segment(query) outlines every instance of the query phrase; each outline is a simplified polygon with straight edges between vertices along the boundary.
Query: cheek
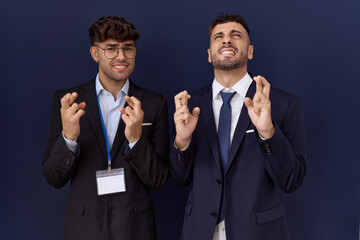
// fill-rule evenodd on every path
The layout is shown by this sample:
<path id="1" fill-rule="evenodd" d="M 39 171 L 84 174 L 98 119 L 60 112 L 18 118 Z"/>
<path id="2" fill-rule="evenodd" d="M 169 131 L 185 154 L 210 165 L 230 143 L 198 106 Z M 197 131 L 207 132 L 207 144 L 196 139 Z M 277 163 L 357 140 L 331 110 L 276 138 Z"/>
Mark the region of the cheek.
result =
<path id="1" fill-rule="evenodd" d="M 134 59 L 130 61 L 130 64 L 134 69 L 135 65 L 135 59 Z"/>

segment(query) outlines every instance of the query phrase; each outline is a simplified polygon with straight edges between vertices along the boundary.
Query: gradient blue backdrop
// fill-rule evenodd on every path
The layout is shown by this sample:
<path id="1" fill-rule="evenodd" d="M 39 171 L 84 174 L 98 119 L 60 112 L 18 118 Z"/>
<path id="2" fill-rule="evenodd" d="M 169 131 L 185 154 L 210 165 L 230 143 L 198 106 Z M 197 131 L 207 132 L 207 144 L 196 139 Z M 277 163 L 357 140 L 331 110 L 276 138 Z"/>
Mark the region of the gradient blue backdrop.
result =
<path id="1" fill-rule="evenodd" d="M 0 0 L 0 35 L 1 105 L 0 129 L 1 135 L 0 188 L 0 239 L 61 240 L 65 202 L 68 186 L 60 190 L 54 189 L 47 184 L 41 172 L 41 163 L 48 131 L 51 101 L 54 91 L 89 81 L 97 73 L 97 66 L 89 55 L 88 27 L 102 16 L 116 15 L 123 16 L 133 23 L 142 35 L 137 44 L 139 51 L 132 80 L 140 85 L 165 95 L 168 99 L 171 117 L 173 112 L 173 96 L 184 88 L 191 92 L 213 80 L 213 68 L 207 61 L 208 33 L 207 28 L 212 19 L 221 12 L 231 12 L 241 13 L 247 21 L 252 32 L 251 38 L 255 48 L 254 57 L 249 66 L 251 73 L 264 75 L 272 85 L 300 96 L 304 107 L 308 145 L 308 171 L 302 188 L 291 195 L 281 194 L 286 209 L 292 240 L 351 240 L 359 238 L 359 207 L 360 169 L 358 153 L 359 142 L 360 40 L 360 0 L 296 0 L 292 1 L 278 0 L 233 1 L 193 0 L 172 1 L 168 0 L 136 1 L 96 1 Z M 177 240 L 181 226 L 187 189 L 178 187 L 170 179 L 164 188 L 153 193 L 157 220 L 158 235 L 160 240 Z"/>

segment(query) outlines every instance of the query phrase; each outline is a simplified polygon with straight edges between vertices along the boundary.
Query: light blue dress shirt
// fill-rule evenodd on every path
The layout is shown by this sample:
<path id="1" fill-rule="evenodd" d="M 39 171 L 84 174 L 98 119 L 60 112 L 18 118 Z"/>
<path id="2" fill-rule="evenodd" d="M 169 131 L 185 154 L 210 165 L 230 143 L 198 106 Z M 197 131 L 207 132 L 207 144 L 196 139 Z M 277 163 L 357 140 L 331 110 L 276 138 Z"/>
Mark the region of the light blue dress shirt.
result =
<path id="1" fill-rule="evenodd" d="M 123 87 L 117 95 L 116 101 L 110 92 L 106 91 L 102 85 L 97 74 L 95 81 L 96 92 L 99 102 L 100 107 L 106 130 L 110 149 L 111 149 L 113 144 L 121 116 L 120 108 L 122 108 L 125 104 L 125 98 L 128 94 L 129 88 L 129 80 L 127 79 Z M 64 135 L 63 136 L 67 146 L 74 154 L 78 154 L 79 145 L 76 140 L 73 141 L 66 139 Z M 131 150 L 133 148 L 137 141 L 128 144 Z"/>

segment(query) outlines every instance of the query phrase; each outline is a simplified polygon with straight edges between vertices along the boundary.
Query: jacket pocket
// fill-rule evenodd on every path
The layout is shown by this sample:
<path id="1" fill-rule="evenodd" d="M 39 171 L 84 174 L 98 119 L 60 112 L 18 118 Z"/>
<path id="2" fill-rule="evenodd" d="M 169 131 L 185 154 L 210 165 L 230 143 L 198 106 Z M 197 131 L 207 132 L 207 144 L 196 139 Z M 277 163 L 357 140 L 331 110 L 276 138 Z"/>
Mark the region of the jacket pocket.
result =
<path id="1" fill-rule="evenodd" d="M 84 204 L 83 202 L 79 200 L 75 200 L 73 199 L 67 198 L 66 207 L 66 209 L 72 212 L 82 215 L 84 214 Z"/>
<path id="2" fill-rule="evenodd" d="M 284 208 L 282 206 L 278 206 L 278 207 L 265 211 L 257 213 L 256 216 L 258 225 L 259 224 L 263 224 L 280 218 L 284 216 L 285 216 L 286 213 Z"/>
<path id="3" fill-rule="evenodd" d="M 152 207 L 153 203 L 152 205 L 152 200 L 150 195 L 140 200 L 138 200 L 134 201 L 134 212 L 137 213 L 144 211 Z"/>

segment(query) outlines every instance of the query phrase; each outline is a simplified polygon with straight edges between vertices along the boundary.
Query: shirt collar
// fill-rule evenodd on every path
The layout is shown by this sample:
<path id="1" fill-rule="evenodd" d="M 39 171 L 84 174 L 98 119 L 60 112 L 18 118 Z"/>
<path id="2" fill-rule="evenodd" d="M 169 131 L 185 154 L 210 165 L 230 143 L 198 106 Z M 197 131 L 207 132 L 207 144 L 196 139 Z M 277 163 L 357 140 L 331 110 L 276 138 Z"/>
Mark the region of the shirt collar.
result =
<path id="1" fill-rule="evenodd" d="M 253 80 L 252 79 L 248 73 L 246 73 L 244 77 L 241 79 L 233 86 L 229 89 L 223 86 L 218 82 L 217 82 L 215 78 L 212 84 L 212 94 L 213 100 L 221 91 L 225 90 L 227 92 L 234 92 L 234 91 L 240 95 L 241 97 L 245 98 L 247 91 Z"/>
<path id="2" fill-rule="evenodd" d="M 98 97 L 99 95 L 102 91 L 106 91 L 102 85 L 99 79 L 99 74 L 97 74 L 95 82 L 96 88 L 96 93 Z M 122 92 L 126 95 L 124 96 L 128 95 L 129 87 L 129 79 L 127 79 L 123 87 L 117 95 L 117 99 L 119 98 L 119 94 Z"/>

